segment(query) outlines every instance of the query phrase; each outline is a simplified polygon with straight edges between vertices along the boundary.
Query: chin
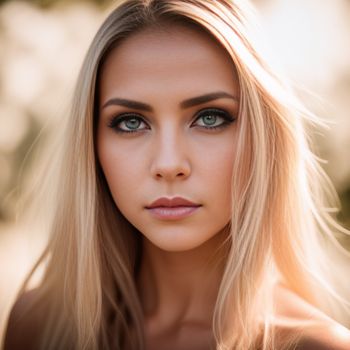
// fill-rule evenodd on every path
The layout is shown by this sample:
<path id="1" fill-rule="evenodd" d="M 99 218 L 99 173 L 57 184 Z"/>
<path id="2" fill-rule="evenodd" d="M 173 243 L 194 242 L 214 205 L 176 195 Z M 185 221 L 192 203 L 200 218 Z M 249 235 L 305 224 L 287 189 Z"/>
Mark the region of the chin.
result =
<path id="1" fill-rule="evenodd" d="M 204 244 L 207 241 L 205 240 L 202 241 L 197 239 L 193 240 L 189 239 L 188 234 L 187 237 L 182 237 L 178 235 L 176 236 L 169 237 L 169 235 L 164 235 L 161 239 L 160 237 L 150 239 L 149 237 L 145 237 L 148 244 L 150 244 L 164 251 L 171 252 L 183 252 L 192 250 L 197 248 Z"/>

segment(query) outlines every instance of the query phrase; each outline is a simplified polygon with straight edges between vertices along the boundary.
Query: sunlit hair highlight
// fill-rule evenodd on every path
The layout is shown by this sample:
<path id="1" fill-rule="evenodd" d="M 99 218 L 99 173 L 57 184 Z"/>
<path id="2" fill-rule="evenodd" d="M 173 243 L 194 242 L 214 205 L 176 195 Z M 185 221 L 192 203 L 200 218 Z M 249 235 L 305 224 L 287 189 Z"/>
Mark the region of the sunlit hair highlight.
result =
<path id="1" fill-rule="evenodd" d="M 342 315 L 334 314 L 334 303 L 345 302 L 333 288 L 327 270 L 331 264 L 325 253 L 324 242 L 331 241 L 336 245 L 335 232 L 348 233 L 340 227 L 325 208 L 329 194 L 336 198 L 333 190 L 311 149 L 305 131 L 305 124 L 318 124 L 318 119 L 304 108 L 282 79 L 278 78 L 260 53 L 256 51 L 249 27 L 252 10 L 245 1 L 215 0 L 121 0 L 99 29 L 88 51 L 78 78 L 71 109 L 64 132 L 65 142 L 61 149 L 60 168 L 56 172 L 59 179 L 55 196 L 56 206 L 51 225 L 51 237 L 46 250 L 34 268 L 47 261 L 47 266 L 43 280 L 36 296 L 38 301 L 48 298 L 52 301 L 42 340 L 42 349 L 93 349 L 104 348 L 143 349 L 145 345 L 143 330 L 142 310 L 135 286 L 135 278 L 142 254 L 139 234 L 123 216 L 115 205 L 96 157 L 95 142 L 99 69 L 110 51 L 131 35 L 146 28 L 165 28 L 168 23 L 190 26 L 206 32 L 225 48 L 235 65 L 239 79 L 241 96 L 238 123 L 237 157 L 232 178 L 232 218 L 229 226 L 230 239 L 224 243 L 229 246 L 226 265 L 214 312 L 213 329 L 217 342 L 217 350 L 240 350 L 255 349 L 261 340 L 263 350 L 281 348 L 275 341 L 274 331 L 276 324 L 272 294 L 276 281 L 280 280 L 302 298 L 339 320 Z M 291 339 L 284 339 L 284 347 L 288 343 Z M 339 251 L 346 253 L 340 246 Z"/>

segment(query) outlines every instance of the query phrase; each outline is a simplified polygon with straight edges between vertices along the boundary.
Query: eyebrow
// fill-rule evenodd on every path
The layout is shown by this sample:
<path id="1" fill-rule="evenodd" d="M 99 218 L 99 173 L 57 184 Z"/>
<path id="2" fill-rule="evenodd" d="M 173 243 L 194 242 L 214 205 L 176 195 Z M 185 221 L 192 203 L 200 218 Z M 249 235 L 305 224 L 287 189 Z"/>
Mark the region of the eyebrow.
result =
<path id="1" fill-rule="evenodd" d="M 198 96 L 185 100 L 180 103 L 180 107 L 183 109 L 187 108 L 208 102 L 218 99 L 223 98 L 228 98 L 238 102 L 238 98 L 228 93 L 221 91 L 217 91 L 219 92 L 214 92 Z M 102 107 L 102 109 L 112 105 L 118 105 L 130 108 L 135 109 L 146 111 L 153 112 L 152 106 L 138 101 L 121 98 L 110 98 Z"/>

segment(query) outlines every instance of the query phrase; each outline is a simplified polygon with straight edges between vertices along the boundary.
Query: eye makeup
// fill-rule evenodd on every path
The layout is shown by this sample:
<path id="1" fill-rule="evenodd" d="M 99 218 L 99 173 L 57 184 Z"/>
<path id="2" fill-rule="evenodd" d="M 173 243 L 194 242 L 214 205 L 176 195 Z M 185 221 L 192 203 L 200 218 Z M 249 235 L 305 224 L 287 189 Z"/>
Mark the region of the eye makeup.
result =
<path id="1" fill-rule="evenodd" d="M 191 126 L 196 126 L 200 128 L 211 131 L 222 129 L 226 127 L 236 120 L 236 118 L 226 111 L 222 109 L 214 108 L 207 108 L 201 110 L 196 114 L 194 123 L 191 124 Z M 124 133 L 133 133 L 142 132 L 150 129 L 149 125 L 141 115 L 137 113 L 132 112 L 130 113 L 123 113 L 112 117 L 108 124 L 108 127 L 112 128 L 115 132 L 123 134 Z M 139 128 L 143 124 L 147 127 Z M 196 123 L 197 121 L 201 121 L 201 124 Z"/>

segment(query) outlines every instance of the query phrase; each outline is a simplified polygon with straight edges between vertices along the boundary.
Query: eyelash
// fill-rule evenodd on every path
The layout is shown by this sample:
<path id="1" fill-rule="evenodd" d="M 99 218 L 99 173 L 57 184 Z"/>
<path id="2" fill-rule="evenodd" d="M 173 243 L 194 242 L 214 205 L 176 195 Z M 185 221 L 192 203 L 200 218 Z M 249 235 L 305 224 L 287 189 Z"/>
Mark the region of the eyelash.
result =
<path id="1" fill-rule="evenodd" d="M 196 121 L 203 117 L 213 115 L 218 116 L 224 120 L 222 124 L 215 126 L 207 126 L 203 125 L 199 127 L 212 131 L 220 129 L 226 127 L 236 120 L 230 114 L 225 111 L 220 109 L 211 108 L 209 109 L 202 110 L 197 113 L 197 118 L 194 120 Z M 121 122 L 133 119 L 135 119 L 146 123 L 142 117 L 135 113 L 125 113 L 120 115 L 113 117 L 109 123 L 108 126 L 113 129 L 118 133 L 133 133 L 142 131 L 147 129 L 142 129 L 126 130 L 120 129 L 118 126 Z"/>

